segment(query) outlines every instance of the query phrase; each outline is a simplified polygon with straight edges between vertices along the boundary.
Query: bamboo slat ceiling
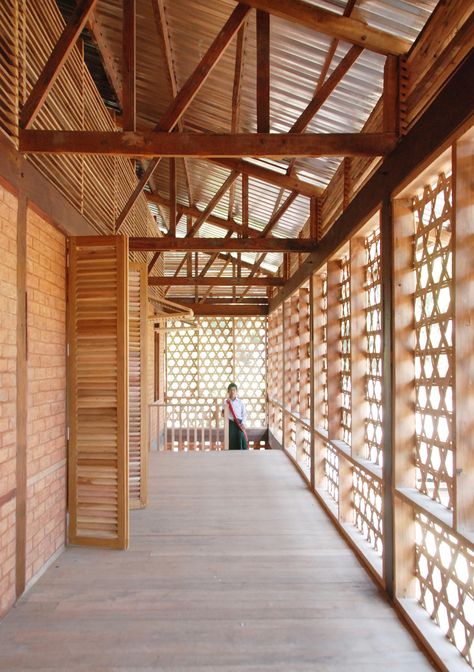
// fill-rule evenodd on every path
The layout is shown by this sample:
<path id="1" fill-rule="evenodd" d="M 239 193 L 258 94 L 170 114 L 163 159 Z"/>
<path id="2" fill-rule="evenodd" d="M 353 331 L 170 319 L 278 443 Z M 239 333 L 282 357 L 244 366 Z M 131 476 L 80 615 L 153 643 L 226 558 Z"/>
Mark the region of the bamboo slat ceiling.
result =
<path id="1" fill-rule="evenodd" d="M 160 4 L 170 52 L 172 73 L 178 91 L 189 77 L 236 6 L 234 0 L 137 0 L 137 128 L 150 128 L 157 123 L 173 98 L 165 51 L 157 20 Z M 316 87 L 335 70 L 352 45 L 272 15 L 270 25 L 270 132 L 288 132 L 314 95 Z M 256 11 L 251 11 L 246 20 L 242 51 L 242 68 L 239 104 L 232 114 L 238 37 L 233 39 L 202 88 L 182 117 L 180 130 L 191 132 L 257 132 L 256 90 L 257 64 Z M 361 131 L 382 93 L 385 57 L 365 48 L 307 126 L 307 132 L 352 133 Z M 413 43 L 437 4 L 436 0 L 306 0 L 308 4 L 362 21 L 373 27 Z M 203 211 L 231 171 L 204 159 L 176 159 L 178 204 L 192 205 Z M 298 158 L 292 167 L 289 160 L 260 159 L 255 162 L 281 174 L 291 170 L 293 175 L 321 190 L 329 184 L 343 157 Z M 98 0 L 94 14 L 116 71 L 121 74 L 122 46 L 122 0 Z M 249 181 L 249 220 L 252 227 L 263 230 L 276 209 L 291 192 L 251 177 Z M 277 237 L 296 237 L 309 218 L 309 198 L 298 196 L 272 231 Z M 213 210 L 212 215 L 242 223 L 242 187 L 240 176 Z M 162 160 L 149 184 L 150 191 L 166 200 L 170 198 L 169 160 Z M 91 57 L 92 69 L 106 101 L 113 100 L 113 91 L 103 78 L 103 72 L 97 58 Z M 178 252 L 166 252 L 165 257 L 165 275 L 174 275 L 184 257 Z M 150 209 L 163 229 L 169 226 L 168 207 L 150 202 Z M 225 259 L 217 259 L 208 271 L 209 275 L 232 276 L 232 264 L 225 265 Z M 226 230 L 208 222 L 200 228 L 198 235 L 225 237 Z M 261 269 L 276 272 L 281 263 L 282 254 L 267 254 Z M 175 287 L 169 293 L 175 296 L 194 296 L 194 287 Z M 73 0 L 57 0 L 65 17 L 75 4 Z M 184 236 L 186 232 L 186 217 L 180 217 L 176 236 Z M 263 296 L 265 288 L 254 287 L 244 293 L 248 296 Z M 228 294 L 232 289 L 213 287 L 212 296 Z M 259 254 L 243 254 L 242 259 L 250 263 L 259 258 Z M 203 268 L 209 257 L 200 254 L 199 267 Z M 335 52 L 328 66 L 327 54 L 332 48 Z M 205 288 L 199 287 L 199 296 L 206 294 Z M 187 272 L 185 261 L 180 274 Z M 242 269 L 243 277 L 250 271 Z"/>

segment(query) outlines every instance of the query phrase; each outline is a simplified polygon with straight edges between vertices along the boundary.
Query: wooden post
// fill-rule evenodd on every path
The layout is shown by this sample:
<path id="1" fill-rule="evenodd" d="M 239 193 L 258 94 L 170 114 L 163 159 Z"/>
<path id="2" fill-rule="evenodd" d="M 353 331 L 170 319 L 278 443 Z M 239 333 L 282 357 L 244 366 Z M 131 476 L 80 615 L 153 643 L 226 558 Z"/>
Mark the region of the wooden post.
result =
<path id="1" fill-rule="evenodd" d="M 27 274 L 27 215 L 28 205 L 26 196 L 20 191 L 18 202 L 17 221 L 17 364 L 16 373 L 17 381 L 16 400 L 17 406 L 16 439 L 17 443 L 16 464 L 16 597 L 17 601 L 25 590 L 26 576 L 26 511 L 27 489 L 27 417 L 28 395 L 27 346 L 27 294 L 26 290 Z"/>
<path id="2" fill-rule="evenodd" d="M 122 34 L 123 46 L 123 131 L 136 131 L 136 0 L 123 0 L 123 30 Z"/>
<path id="3" fill-rule="evenodd" d="M 388 196 L 382 204 L 380 224 L 381 228 L 380 251 L 381 266 L 382 320 L 383 347 L 382 366 L 382 394 L 383 412 L 382 425 L 383 447 L 383 573 L 386 591 L 390 597 L 394 598 L 395 584 L 394 571 L 395 567 L 394 546 L 394 532 L 395 528 L 394 519 L 394 452 L 395 448 L 394 439 L 393 412 L 395 396 L 395 388 L 393 382 L 393 335 L 395 310 L 394 303 L 394 246 L 392 212 L 391 200 Z"/>
<path id="4" fill-rule="evenodd" d="M 256 14 L 257 36 L 257 58 L 256 56 L 257 68 L 256 78 L 257 86 L 256 96 L 257 104 L 257 132 L 270 133 L 270 15 L 264 11 L 257 10 Z"/>
<path id="5" fill-rule="evenodd" d="M 391 480 L 394 489 L 401 487 L 415 487 L 415 450 L 416 446 L 415 423 L 415 369 L 414 352 L 415 344 L 414 321 L 414 307 L 415 275 L 413 269 L 413 247 L 414 229 L 413 216 L 408 199 L 398 198 L 393 201 L 392 222 L 393 279 L 392 283 L 394 290 L 393 300 L 384 294 L 388 291 L 386 281 L 383 290 L 384 335 L 387 335 L 387 329 L 392 330 L 392 352 L 385 351 L 383 364 L 385 381 L 383 392 L 385 399 L 391 399 L 392 409 L 386 402 L 384 412 L 392 415 L 391 426 L 383 424 L 384 442 L 392 440 L 391 454 L 393 459 Z M 393 590 L 395 598 L 415 597 L 414 567 L 415 561 L 415 528 L 412 508 L 395 494 L 394 527 L 393 533 L 395 565 L 393 569 Z M 387 215 L 382 213 L 382 269 L 387 262 L 386 257 L 390 241 L 384 239 L 388 236 L 386 219 Z M 390 389 L 387 382 L 392 365 L 392 379 Z M 386 312 L 392 304 L 391 315 Z M 393 314 L 397 314 L 397 319 L 393 321 Z"/>
<path id="6" fill-rule="evenodd" d="M 316 481 L 315 474 L 315 382 L 315 338 L 314 334 L 315 328 L 315 299 L 314 299 L 316 275 L 314 273 L 309 280 L 309 353 L 310 361 L 309 376 L 310 430 L 310 482 L 312 490 L 314 490 Z"/>
<path id="7" fill-rule="evenodd" d="M 463 533 L 472 533 L 474 529 L 474 452 L 472 448 L 472 438 L 474 431 L 473 411 L 474 407 L 474 279 L 472 269 L 472 245 L 474 234 L 474 130 L 472 129 L 458 140 L 454 148 L 453 165 L 453 174 L 454 188 L 453 192 L 454 214 L 453 218 L 454 242 L 454 292 L 455 312 L 453 331 L 455 335 L 455 446 L 455 476 L 456 482 L 454 516 L 456 529 Z"/>

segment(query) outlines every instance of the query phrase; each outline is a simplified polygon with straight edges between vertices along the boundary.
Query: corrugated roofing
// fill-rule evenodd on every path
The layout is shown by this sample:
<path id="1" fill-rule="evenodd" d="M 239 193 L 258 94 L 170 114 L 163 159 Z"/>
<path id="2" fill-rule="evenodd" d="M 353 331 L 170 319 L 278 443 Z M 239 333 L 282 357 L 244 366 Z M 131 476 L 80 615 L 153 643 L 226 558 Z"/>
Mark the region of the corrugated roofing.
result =
<path id="1" fill-rule="evenodd" d="M 152 2 L 163 2 L 170 42 L 173 68 L 179 90 L 191 74 L 236 6 L 234 0 L 138 0 L 138 63 L 137 106 L 139 119 L 144 123 L 156 124 L 171 101 L 171 94 L 165 58 L 158 36 Z M 271 132 L 287 132 L 313 97 L 332 41 L 330 37 L 282 19 L 271 16 Z M 365 50 L 358 58 L 310 123 L 307 130 L 311 132 L 359 132 L 382 94 L 384 56 Z M 181 120 L 185 131 L 231 132 L 236 43 L 235 37 Z M 350 16 L 399 37 L 414 41 L 436 5 L 436 0 L 357 0 Z M 256 131 L 256 41 L 255 12 L 251 11 L 247 20 L 243 56 L 239 132 Z M 188 159 L 187 164 L 194 205 L 203 210 L 227 177 L 230 171 L 204 160 Z M 251 225 L 260 230 L 266 226 L 277 206 L 290 193 L 251 177 L 249 183 Z M 104 33 L 120 70 L 122 33 L 122 0 L 99 0 L 96 11 L 103 25 Z M 323 188 L 327 186 L 338 167 L 342 157 L 297 159 L 294 172 L 301 179 Z M 309 200 L 300 195 L 273 229 L 273 236 L 297 237 L 309 216 Z M 169 198 L 169 161 L 162 160 L 151 182 L 152 189 L 165 198 Z M 178 203 L 190 204 L 183 162 L 177 159 Z M 347 5 L 346 0 L 305 0 L 311 4 L 342 15 Z M 241 222 L 241 182 L 239 177 L 234 184 L 233 218 Z M 351 47 L 348 43 L 339 42 L 329 69 L 329 75 Z M 174 273 L 182 257 L 179 253 L 166 253 L 166 275 Z M 215 208 L 213 214 L 226 219 L 229 215 L 229 192 Z M 225 230 L 206 223 L 199 233 L 203 236 L 225 236 Z M 267 255 L 265 268 L 275 271 L 281 261 L 281 254 Z M 168 225 L 168 208 L 151 206 L 152 211 Z M 289 161 L 267 161 L 259 162 L 286 172 Z M 182 287 L 170 290 L 174 296 L 194 295 L 194 289 Z M 177 236 L 185 236 L 186 220 L 183 216 L 177 228 Z M 265 295 L 265 288 L 251 288 L 249 295 Z M 221 268 L 217 261 L 210 272 L 218 273 Z M 222 288 L 213 288 L 212 295 L 222 295 Z M 203 267 L 208 257 L 200 254 Z M 251 262 L 255 255 L 245 255 Z"/>

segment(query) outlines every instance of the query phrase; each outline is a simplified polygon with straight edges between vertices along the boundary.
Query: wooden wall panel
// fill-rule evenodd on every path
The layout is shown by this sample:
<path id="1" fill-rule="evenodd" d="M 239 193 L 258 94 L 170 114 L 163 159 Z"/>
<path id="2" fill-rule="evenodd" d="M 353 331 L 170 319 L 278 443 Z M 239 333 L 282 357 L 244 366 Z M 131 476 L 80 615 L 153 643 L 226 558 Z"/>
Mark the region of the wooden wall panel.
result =
<path id="1" fill-rule="evenodd" d="M 147 268 L 146 264 L 131 263 L 129 269 L 129 500 L 130 508 L 145 508 L 147 501 L 148 445 L 147 432 L 147 399 L 148 385 L 147 374 L 148 306 L 147 296 L 148 284 Z"/>
<path id="2" fill-rule="evenodd" d="M 69 278 L 69 421 L 70 433 L 69 456 L 69 543 L 124 549 L 128 546 L 128 282 L 128 245 L 125 237 L 71 238 Z"/>

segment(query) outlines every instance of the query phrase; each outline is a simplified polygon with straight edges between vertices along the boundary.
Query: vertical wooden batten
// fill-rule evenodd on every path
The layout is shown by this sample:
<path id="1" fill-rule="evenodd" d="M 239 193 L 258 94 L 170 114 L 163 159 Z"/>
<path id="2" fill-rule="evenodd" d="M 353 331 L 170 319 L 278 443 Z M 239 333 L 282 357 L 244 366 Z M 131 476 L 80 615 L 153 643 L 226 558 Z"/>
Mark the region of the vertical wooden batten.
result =
<path id="1" fill-rule="evenodd" d="M 26 581 L 26 529 L 27 477 L 27 413 L 28 399 L 27 342 L 27 294 L 26 290 L 27 276 L 27 199 L 24 193 L 20 191 L 18 199 L 17 224 L 17 367 L 16 371 L 17 387 L 16 407 L 17 411 L 16 422 L 16 438 L 17 442 L 16 465 L 16 582 L 16 599 L 20 598 L 25 589 Z"/>
<path id="2" fill-rule="evenodd" d="M 453 257 L 454 263 L 454 300 L 455 304 L 453 333 L 463 335 L 455 341 L 455 460 L 456 482 L 454 511 L 456 529 L 462 533 L 472 534 L 474 530 L 474 452 L 472 448 L 472 438 L 474 431 L 473 413 L 474 403 L 474 279 L 472 269 L 472 257 L 474 234 L 474 130 L 472 129 L 455 143 L 453 155 L 454 192 L 453 197 L 454 212 L 453 223 L 455 245 Z"/>
<path id="3" fill-rule="evenodd" d="M 393 383 L 393 333 L 395 309 L 393 297 L 394 275 L 394 249 L 392 205 L 389 197 L 382 204 L 380 216 L 380 227 L 381 237 L 380 242 L 381 264 L 382 333 L 383 337 L 382 362 L 382 393 L 383 415 L 382 419 L 383 453 L 383 503 L 382 507 L 383 523 L 383 575 L 386 591 L 390 598 L 394 598 L 394 573 L 396 564 L 394 554 L 394 451 L 393 410 L 395 389 Z"/>
<path id="4" fill-rule="evenodd" d="M 146 264 L 131 263 L 129 269 L 129 504 L 131 509 L 144 508 L 147 503 L 147 479 L 148 475 L 147 398 L 148 383 L 147 370 L 148 337 L 147 269 Z"/>
<path id="5" fill-rule="evenodd" d="M 69 428 L 69 542 L 75 544 L 125 549 L 128 544 L 128 239 L 124 237 L 71 238 L 68 295 L 69 384 L 68 388 Z"/>
<path id="6" fill-rule="evenodd" d="M 392 427 L 383 426 L 384 442 L 388 438 L 386 432 L 390 432 L 392 436 L 392 480 L 394 488 L 406 487 L 415 488 L 415 407 L 414 314 L 414 304 L 415 278 L 413 270 L 413 239 L 414 235 L 413 214 L 406 198 L 398 198 L 393 201 L 392 208 L 393 284 L 394 288 L 393 309 L 398 318 L 391 323 L 393 354 L 385 350 L 385 359 L 391 354 L 393 359 L 392 382 L 389 390 L 384 387 L 383 394 L 389 393 L 392 400 Z M 415 598 L 415 526 L 413 509 L 396 495 L 394 511 L 394 555 L 395 559 L 394 596 L 399 599 Z M 385 231 L 386 227 L 382 220 L 382 236 L 386 235 Z M 382 239 L 382 256 L 386 247 Z M 390 368 L 391 363 L 384 360 L 384 368 L 388 362 Z M 388 327 L 384 324 L 385 334 Z"/>

